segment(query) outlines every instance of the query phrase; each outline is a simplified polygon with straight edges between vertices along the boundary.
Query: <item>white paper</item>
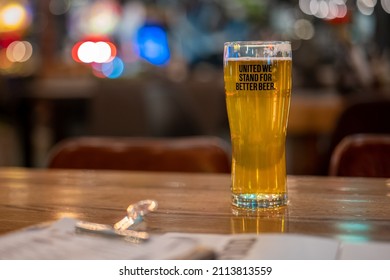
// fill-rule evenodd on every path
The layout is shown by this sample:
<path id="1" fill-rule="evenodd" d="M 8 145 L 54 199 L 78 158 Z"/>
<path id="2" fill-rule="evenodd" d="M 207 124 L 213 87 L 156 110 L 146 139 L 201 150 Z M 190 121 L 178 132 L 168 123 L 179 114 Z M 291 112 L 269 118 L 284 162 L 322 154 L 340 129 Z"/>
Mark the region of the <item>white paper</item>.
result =
<path id="1" fill-rule="evenodd" d="M 390 244 L 383 242 L 366 242 L 362 243 L 346 243 L 342 244 L 339 258 L 346 260 L 390 260 Z"/>
<path id="2" fill-rule="evenodd" d="M 202 234 L 168 233 L 165 237 L 184 237 L 196 239 L 199 245 L 207 247 L 215 251 L 218 259 L 279 260 L 390 260 L 390 242 L 372 242 L 351 243 L 330 238 L 312 236 L 308 235 L 294 234 L 264 234 L 256 235 L 250 234 L 224 235 Z"/>
<path id="3" fill-rule="evenodd" d="M 216 259 L 279 260 L 334 260 L 338 259 L 357 260 L 381 259 L 390 260 L 390 243 L 369 242 L 361 243 L 345 243 L 335 239 L 295 234 L 205 234 L 171 233 L 152 236 L 149 241 L 139 244 L 132 243 L 116 238 L 103 237 L 96 235 L 76 233 L 75 227 L 77 220 L 66 218 L 51 224 L 38 226 L 0 236 L 0 259 L 13 260 L 67 260 L 109 260 L 113 259 L 122 260 L 151 260 L 209 258 L 213 255 Z"/>
<path id="4" fill-rule="evenodd" d="M 49 226 L 43 226 L 33 227 L 0 237 L 0 259 L 39 260 L 46 260 L 50 259 L 59 260 L 69 259 L 74 260 L 81 260 L 86 259 L 90 260 L 131 259 L 145 260 L 156 259 L 171 259 L 180 258 L 183 254 L 187 254 L 195 249 L 197 245 L 197 241 L 193 239 L 182 239 L 180 243 L 172 239 L 166 239 L 162 237 L 153 237 L 148 241 L 142 244 L 135 244 L 127 242 L 121 239 L 104 237 L 87 234 L 77 234 L 75 230 L 76 220 L 65 218 Z"/>
<path id="5" fill-rule="evenodd" d="M 166 236 L 174 237 L 185 236 L 195 238 L 201 245 L 214 249 L 217 253 L 217 259 L 251 259 L 255 260 L 260 259 L 276 260 L 280 259 L 285 260 L 332 260 L 337 258 L 340 243 L 333 239 L 292 234 L 262 234 L 260 235 L 250 234 L 224 235 L 192 234 L 170 233 Z"/>

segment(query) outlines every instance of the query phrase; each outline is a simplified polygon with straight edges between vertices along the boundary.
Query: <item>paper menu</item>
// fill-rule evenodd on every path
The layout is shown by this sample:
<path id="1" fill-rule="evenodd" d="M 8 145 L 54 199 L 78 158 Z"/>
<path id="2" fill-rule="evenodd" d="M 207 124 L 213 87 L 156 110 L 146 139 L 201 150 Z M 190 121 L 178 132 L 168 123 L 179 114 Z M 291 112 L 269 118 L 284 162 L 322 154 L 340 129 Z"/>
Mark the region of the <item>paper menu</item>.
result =
<path id="1" fill-rule="evenodd" d="M 343 242 L 335 239 L 296 234 L 267 234 L 255 235 L 249 234 L 227 235 L 199 234 L 169 233 L 166 236 L 175 237 L 182 237 L 186 236 L 197 240 L 199 245 L 215 250 L 217 259 L 280 260 L 390 260 L 390 242 L 371 242 L 353 243 Z"/>
<path id="2" fill-rule="evenodd" d="M 340 252 L 339 259 L 350 260 L 390 260 L 390 244 L 382 242 L 370 242 L 368 243 L 342 243 L 340 248 Z"/>
<path id="3" fill-rule="evenodd" d="M 337 259 L 340 242 L 332 239 L 302 235 L 288 234 L 263 234 L 259 235 L 249 234 L 227 235 L 199 234 L 168 233 L 167 236 L 173 237 L 181 237 L 196 238 L 200 245 L 205 247 L 212 248 L 217 254 L 217 259 L 261 259 L 276 260 L 280 259 L 287 260 L 291 259 L 304 260 L 312 259 L 319 260 L 328 260 Z"/>
<path id="4" fill-rule="evenodd" d="M 390 242 L 369 242 L 353 243 L 343 242 L 335 239 L 296 234 L 267 234 L 255 235 L 249 234 L 227 235 L 199 234 L 168 233 L 167 236 L 174 237 L 187 237 L 196 239 L 199 245 L 215 250 L 217 259 L 280 260 L 390 260 Z"/>
<path id="5" fill-rule="evenodd" d="M 59 260 L 65 259 L 76 260 L 94 260 L 98 259 L 107 260 L 115 259 L 120 260 L 186 259 L 199 258 L 207 259 L 213 257 L 217 259 L 235 259 L 300 260 L 373 259 L 390 259 L 390 243 L 378 243 L 374 242 L 358 243 L 344 243 L 334 239 L 294 234 L 240 234 L 232 235 L 172 233 L 152 236 L 150 240 L 141 244 L 135 244 L 114 238 L 109 238 L 92 235 L 77 234 L 75 230 L 76 220 L 65 218 L 47 226 L 34 227 L 0 236 L 0 259 L 6 259 L 29 260 L 33 259 L 42 260 L 48 259 Z"/>
<path id="6" fill-rule="evenodd" d="M 47 259 L 62 260 L 66 259 L 75 260 L 110 260 L 139 259 L 137 260 L 158 259 L 173 259 L 181 256 L 181 254 L 192 251 L 198 245 L 196 241 L 192 239 L 188 239 L 177 242 L 173 239 L 162 240 L 161 237 L 156 237 L 141 245 L 126 242 L 121 239 L 97 236 L 89 234 L 77 234 L 75 230 L 76 220 L 67 218 L 64 218 L 48 226 L 43 226 L 33 227 L 0 237 L 0 259 L 37 260 L 49 260 Z"/>

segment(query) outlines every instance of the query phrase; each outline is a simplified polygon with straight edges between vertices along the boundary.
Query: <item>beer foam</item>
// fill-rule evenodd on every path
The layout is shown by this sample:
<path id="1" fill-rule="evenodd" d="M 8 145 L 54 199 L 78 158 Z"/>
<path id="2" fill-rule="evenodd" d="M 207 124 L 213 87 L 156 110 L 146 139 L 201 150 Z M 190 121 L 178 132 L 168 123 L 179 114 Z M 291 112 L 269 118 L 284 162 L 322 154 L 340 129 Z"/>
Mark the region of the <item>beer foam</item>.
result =
<path id="1" fill-rule="evenodd" d="M 271 51 L 272 55 L 274 55 L 280 52 L 283 53 L 290 53 L 291 51 L 291 45 L 289 44 L 283 43 L 281 44 L 276 44 L 269 48 L 270 52 Z M 274 50 L 271 50 L 272 48 Z M 268 48 L 267 49 L 268 51 Z"/>
<path id="2" fill-rule="evenodd" d="M 292 57 L 276 57 L 268 56 L 270 57 L 264 56 L 262 57 L 231 57 L 225 58 L 225 61 L 266 61 L 271 60 L 269 59 L 276 60 L 285 61 L 292 60 Z"/>
<path id="3" fill-rule="evenodd" d="M 238 59 L 248 58 L 248 60 L 256 60 L 264 58 L 265 59 L 269 59 L 271 58 L 275 60 L 291 60 L 291 46 L 289 42 L 273 42 L 238 42 L 226 43 L 225 46 L 233 47 L 234 49 L 233 53 L 238 56 L 232 57 L 233 58 Z M 245 53 L 241 54 L 241 48 L 254 50 L 259 51 L 255 56 L 251 55 L 246 55 Z M 226 58 L 226 59 L 230 60 L 232 58 Z M 262 54 L 258 53 L 262 51 Z"/>

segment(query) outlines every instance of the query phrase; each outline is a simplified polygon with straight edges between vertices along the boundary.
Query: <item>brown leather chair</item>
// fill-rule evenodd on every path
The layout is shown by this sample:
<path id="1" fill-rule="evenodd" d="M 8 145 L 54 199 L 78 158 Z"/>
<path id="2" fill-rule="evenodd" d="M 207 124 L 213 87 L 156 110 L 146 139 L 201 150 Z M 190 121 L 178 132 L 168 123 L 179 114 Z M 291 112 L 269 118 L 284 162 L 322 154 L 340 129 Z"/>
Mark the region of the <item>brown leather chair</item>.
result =
<path id="1" fill-rule="evenodd" d="M 56 145 L 49 154 L 47 168 L 75 169 L 100 169 L 123 170 L 156 171 L 189 172 L 220 173 L 230 173 L 230 160 L 229 145 L 218 137 L 206 137 L 166 138 L 129 138 L 107 137 L 83 137 L 66 139 Z"/>
<path id="2" fill-rule="evenodd" d="M 354 134 L 345 137 L 336 147 L 331 158 L 329 171 L 329 175 L 334 176 L 361 177 L 390 177 L 390 134 Z"/>
<path id="3" fill-rule="evenodd" d="M 341 114 L 330 138 L 330 142 L 321 161 L 322 165 L 319 172 L 323 175 L 329 174 L 330 170 L 329 169 L 331 156 L 336 147 L 344 137 L 355 134 L 390 134 L 390 100 L 386 99 L 380 99 L 378 100 L 368 100 L 364 101 L 362 100 L 356 101 L 347 106 L 343 113 Z"/>
<path id="4" fill-rule="evenodd" d="M 343 113 L 341 114 L 337 123 L 331 139 L 333 148 L 346 136 L 354 134 L 390 134 L 390 100 L 384 99 L 386 100 L 364 101 L 356 102 L 347 107 Z"/>

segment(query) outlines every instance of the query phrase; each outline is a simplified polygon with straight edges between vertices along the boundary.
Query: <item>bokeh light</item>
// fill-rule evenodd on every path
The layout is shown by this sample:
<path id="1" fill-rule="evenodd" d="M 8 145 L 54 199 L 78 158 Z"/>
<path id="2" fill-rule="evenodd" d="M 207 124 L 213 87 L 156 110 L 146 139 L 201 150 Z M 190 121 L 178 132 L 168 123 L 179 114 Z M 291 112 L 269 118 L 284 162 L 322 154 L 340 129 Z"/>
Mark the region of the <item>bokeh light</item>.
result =
<path id="1" fill-rule="evenodd" d="M 104 41 L 97 41 L 95 42 L 87 40 L 89 41 L 82 41 L 75 44 L 72 50 L 72 57 L 76 62 L 89 63 L 103 63 L 112 61 L 115 57 L 117 52 L 116 47 L 113 43 Z"/>
<path id="2" fill-rule="evenodd" d="M 118 78 L 122 76 L 124 71 L 124 64 L 121 58 L 117 57 L 115 57 L 112 61 L 105 63 L 93 63 L 92 66 L 92 72 L 96 77 L 101 78 L 105 78 L 114 79 Z"/>
<path id="3" fill-rule="evenodd" d="M 113 61 L 106 63 L 102 64 L 102 73 L 107 77 L 111 79 L 115 79 L 120 77 L 123 73 L 124 69 L 124 64 L 122 60 L 118 57 L 116 57 Z"/>
<path id="4" fill-rule="evenodd" d="M 87 23 L 86 30 L 88 34 L 101 34 L 99 35 L 112 34 L 117 27 L 120 20 L 120 13 L 121 7 L 114 1 L 106 0 L 102 0 L 96 2 L 86 10 L 86 14 L 84 19 Z"/>
<path id="5" fill-rule="evenodd" d="M 390 15 L 390 0 L 381 0 L 381 5 L 385 12 L 389 13 Z"/>
<path id="6" fill-rule="evenodd" d="M 0 8 L 0 32 L 12 32 L 21 31 L 27 27 L 31 20 L 31 13 L 27 5 L 25 6 L 20 3 L 16 2 L 11 2 L 1 7 Z"/>
<path id="7" fill-rule="evenodd" d="M 90 41 L 89 41 L 82 43 L 78 49 L 77 54 L 78 57 L 80 61 L 81 61 L 84 63 L 88 63 L 95 62 L 95 59 L 99 59 L 99 53 L 97 52 L 97 48 L 95 47 L 95 43 Z"/>
<path id="8" fill-rule="evenodd" d="M 305 40 L 309 40 L 314 37 L 315 31 L 313 24 L 309 21 L 305 19 L 298 19 L 294 24 L 294 29 L 295 35 L 300 39 Z"/>
<path id="9" fill-rule="evenodd" d="M 26 41 L 14 41 L 8 46 L 6 51 L 6 55 L 9 61 L 14 62 L 25 62 L 29 59 L 30 59 L 33 53 L 33 48 L 30 42 Z"/>
<path id="10" fill-rule="evenodd" d="M 167 35 L 165 30 L 159 26 L 144 26 L 139 29 L 137 36 L 137 43 L 139 50 L 139 56 L 154 65 L 160 66 L 164 65 L 168 63 L 170 58 L 170 52 L 169 48 Z"/>
<path id="11" fill-rule="evenodd" d="M 377 2 L 376 0 L 357 0 L 356 4 L 359 11 L 364 15 L 369 15 L 373 14 L 375 6 L 376 6 Z"/>
<path id="12" fill-rule="evenodd" d="M 36 69 L 37 63 L 36 59 L 33 55 L 34 50 L 32 44 L 27 41 L 21 41 L 17 40 L 8 44 L 8 46 L 0 49 L 0 74 L 3 74 L 11 76 L 28 76 L 33 74 Z"/>
<path id="13" fill-rule="evenodd" d="M 49 8 L 50 12 L 54 15 L 60 15 L 64 14 L 69 11 L 71 4 L 71 0 L 51 0 L 49 4 Z"/>
<path id="14" fill-rule="evenodd" d="M 118 0 L 99 0 L 91 1 L 72 1 L 67 16 L 67 20 L 69 32 L 69 36 L 74 40 L 78 40 L 81 38 L 89 36 L 109 36 L 113 34 L 117 34 L 122 18 L 122 7 Z M 51 0 L 54 1 L 65 1 L 63 0 Z"/>
<path id="15" fill-rule="evenodd" d="M 302 12 L 308 15 L 312 15 L 318 18 L 330 20 L 338 18 L 344 18 L 347 14 L 347 10 L 346 0 L 299 0 L 299 6 Z M 369 1 L 371 0 L 366 0 Z"/>
<path id="16" fill-rule="evenodd" d="M 117 56 L 117 48 L 114 43 L 109 41 L 93 40 L 85 40 L 77 42 L 73 47 L 72 50 L 72 58 L 77 62 L 87 64 L 91 67 L 93 75 L 99 78 L 106 78 L 115 79 L 121 77 L 124 71 L 124 64 L 122 59 Z"/>

